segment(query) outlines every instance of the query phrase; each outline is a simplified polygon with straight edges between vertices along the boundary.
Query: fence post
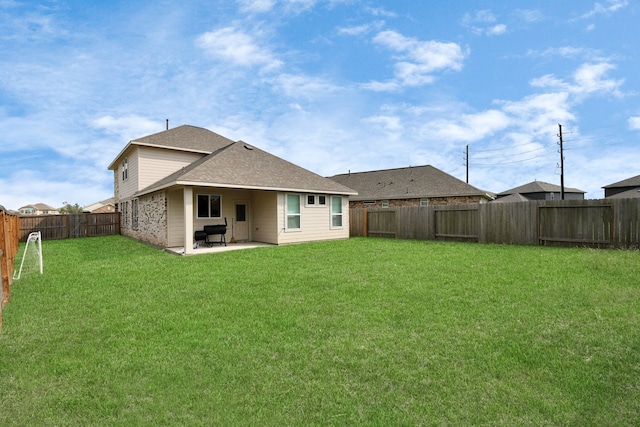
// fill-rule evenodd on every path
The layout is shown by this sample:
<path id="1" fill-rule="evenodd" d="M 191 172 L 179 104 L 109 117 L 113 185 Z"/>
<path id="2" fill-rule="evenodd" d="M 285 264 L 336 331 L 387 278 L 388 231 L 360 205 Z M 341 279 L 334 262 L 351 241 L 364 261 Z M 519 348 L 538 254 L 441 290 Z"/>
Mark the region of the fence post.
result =
<path id="1" fill-rule="evenodd" d="M 10 270 L 8 260 L 9 262 L 10 254 L 8 250 L 9 243 L 9 239 L 7 227 L 7 219 L 4 210 L 0 210 L 0 273 L 2 292 L 2 298 L 0 301 L 0 306 L 4 306 L 9 299 L 9 289 L 12 277 L 12 273 Z"/>
<path id="2" fill-rule="evenodd" d="M 363 225 L 363 236 L 366 237 L 367 237 L 368 228 L 368 224 L 367 221 L 368 217 L 367 208 L 365 207 L 363 211 L 364 212 Z"/>
<path id="3" fill-rule="evenodd" d="M 7 214 L 4 207 L 0 206 L 0 333 L 2 330 L 2 311 L 5 304 L 10 300 L 10 288 L 13 278 L 13 266 L 19 243 L 19 228 L 18 217 L 10 214 Z"/>

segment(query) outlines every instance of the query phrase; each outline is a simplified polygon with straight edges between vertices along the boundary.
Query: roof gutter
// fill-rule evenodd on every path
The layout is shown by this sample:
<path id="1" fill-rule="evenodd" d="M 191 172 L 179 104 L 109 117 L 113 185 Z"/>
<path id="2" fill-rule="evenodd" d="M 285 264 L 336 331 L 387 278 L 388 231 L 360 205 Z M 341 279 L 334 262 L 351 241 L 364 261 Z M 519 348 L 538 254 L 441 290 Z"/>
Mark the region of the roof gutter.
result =
<path id="1" fill-rule="evenodd" d="M 237 189 L 271 191 L 291 192 L 313 194 L 332 194 L 350 196 L 357 195 L 357 192 L 353 192 L 332 190 L 312 189 L 277 187 L 243 185 L 215 183 L 206 183 L 191 181 L 182 181 L 178 180 L 155 187 L 149 187 L 135 193 L 134 196 L 137 197 L 155 192 L 176 186 L 184 186 L 201 187 L 214 188 Z"/>

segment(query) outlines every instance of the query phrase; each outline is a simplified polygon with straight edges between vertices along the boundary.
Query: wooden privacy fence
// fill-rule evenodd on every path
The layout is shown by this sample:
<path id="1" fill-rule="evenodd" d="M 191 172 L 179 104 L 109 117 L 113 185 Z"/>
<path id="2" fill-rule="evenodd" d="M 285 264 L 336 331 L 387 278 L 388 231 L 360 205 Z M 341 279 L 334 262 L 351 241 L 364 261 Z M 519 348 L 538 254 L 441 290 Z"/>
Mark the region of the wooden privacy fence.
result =
<path id="1" fill-rule="evenodd" d="M 61 215 L 51 215 L 20 217 L 20 240 L 25 241 L 30 232 L 39 231 L 42 233 L 42 240 L 49 240 L 99 236 L 120 234 L 120 213 L 92 213 Z"/>
<path id="2" fill-rule="evenodd" d="M 581 246 L 615 248 L 640 248 L 640 198 L 630 199 L 575 200 L 555 201 L 540 201 L 439 206 L 383 208 L 370 209 L 353 207 L 350 211 L 350 236 L 391 237 L 406 239 L 466 241 L 488 243 L 530 245 Z"/>
<path id="3" fill-rule="evenodd" d="M 14 264 L 19 245 L 19 217 L 6 212 L 4 208 L 0 205 L 0 275 L 1 279 L 0 294 L 0 332 L 2 329 L 2 310 L 4 306 L 10 299 L 10 288 L 13 278 Z"/>

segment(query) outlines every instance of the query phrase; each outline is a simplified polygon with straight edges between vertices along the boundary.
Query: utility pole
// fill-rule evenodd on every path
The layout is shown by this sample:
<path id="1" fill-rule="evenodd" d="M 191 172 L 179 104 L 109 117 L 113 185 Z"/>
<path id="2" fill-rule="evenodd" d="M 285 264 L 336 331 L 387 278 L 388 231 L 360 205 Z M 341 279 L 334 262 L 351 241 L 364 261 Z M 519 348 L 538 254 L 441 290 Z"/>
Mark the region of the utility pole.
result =
<path id="1" fill-rule="evenodd" d="M 560 150 L 559 148 L 560 158 L 560 162 L 561 196 L 561 200 L 564 200 L 565 196 L 564 195 L 564 161 L 563 148 L 562 125 L 558 123 L 559 129 L 559 142 Z"/>
<path id="2" fill-rule="evenodd" d="M 469 146 L 467 143 L 465 152 L 466 168 L 466 182 L 468 185 L 469 181 Z"/>

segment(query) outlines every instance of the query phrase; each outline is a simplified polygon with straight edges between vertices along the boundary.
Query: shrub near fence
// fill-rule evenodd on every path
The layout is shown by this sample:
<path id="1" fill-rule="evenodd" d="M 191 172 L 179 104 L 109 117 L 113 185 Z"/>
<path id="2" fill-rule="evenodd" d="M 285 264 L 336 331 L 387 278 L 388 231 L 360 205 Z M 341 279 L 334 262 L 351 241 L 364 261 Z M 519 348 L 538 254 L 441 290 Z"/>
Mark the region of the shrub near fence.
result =
<path id="1" fill-rule="evenodd" d="M 354 208 L 350 210 L 350 236 L 392 237 L 404 239 L 472 241 L 471 242 L 528 245 L 579 246 L 617 248 L 636 248 L 640 246 L 640 199 L 624 199 L 541 201 L 417 207 L 378 208 L 374 209 Z"/>
<path id="2" fill-rule="evenodd" d="M 20 217 L 20 240 L 25 241 L 30 232 L 39 231 L 42 233 L 42 240 L 49 240 L 100 236 L 120 234 L 120 213 L 94 213 L 59 215 L 51 215 Z"/>
<path id="3" fill-rule="evenodd" d="M 1 280 L 0 289 L 0 332 L 2 328 L 2 310 L 5 304 L 9 301 L 10 295 L 10 287 L 12 282 L 15 257 L 18 251 L 19 241 L 19 220 L 17 216 L 7 213 L 4 208 L 0 205 L 0 276 Z"/>

